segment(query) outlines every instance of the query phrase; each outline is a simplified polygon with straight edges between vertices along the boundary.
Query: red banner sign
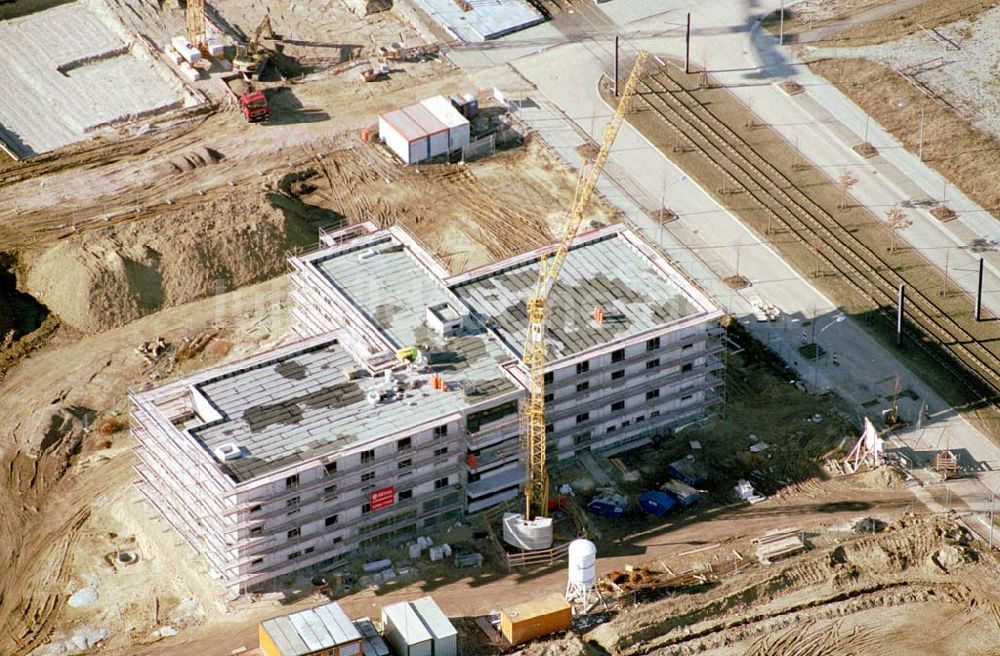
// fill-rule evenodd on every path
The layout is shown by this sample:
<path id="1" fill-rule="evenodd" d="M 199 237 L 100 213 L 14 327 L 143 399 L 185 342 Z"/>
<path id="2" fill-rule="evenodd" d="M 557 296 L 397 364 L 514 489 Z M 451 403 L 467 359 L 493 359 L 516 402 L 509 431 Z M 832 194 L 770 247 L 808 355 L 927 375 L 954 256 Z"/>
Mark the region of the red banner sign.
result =
<path id="1" fill-rule="evenodd" d="M 395 499 L 395 491 L 393 486 L 389 486 L 381 489 L 375 490 L 370 493 L 370 503 L 371 511 L 376 511 L 393 506 Z"/>

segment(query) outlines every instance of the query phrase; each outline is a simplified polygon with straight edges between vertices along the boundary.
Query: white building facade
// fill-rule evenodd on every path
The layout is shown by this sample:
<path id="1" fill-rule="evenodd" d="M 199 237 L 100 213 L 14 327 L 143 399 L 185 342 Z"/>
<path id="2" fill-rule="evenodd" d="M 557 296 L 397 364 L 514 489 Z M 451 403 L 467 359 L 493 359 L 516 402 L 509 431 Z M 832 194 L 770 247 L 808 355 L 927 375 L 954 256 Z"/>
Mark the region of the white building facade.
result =
<path id="1" fill-rule="evenodd" d="M 401 229 L 359 224 L 326 236 L 318 250 L 291 258 L 295 344 L 132 396 L 133 431 L 137 442 L 139 488 L 235 593 L 296 570 L 328 567 L 355 554 L 376 554 L 380 546 L 426 532 L 519 495 L 522 484 L 518 413 L 525 396 L 526 371 L 519 359 L 524 327 L 523 308 L 546 248 L 453 277 Z M 550 359 L 547 382 L 550 447 L 554 466 L 590 449 L 616 453 L 644 445 L 657 435 L 709 413 L 720 400 L 721 311 L 632 232 L 618 225 L 578 237 L 550 298 Z"/>

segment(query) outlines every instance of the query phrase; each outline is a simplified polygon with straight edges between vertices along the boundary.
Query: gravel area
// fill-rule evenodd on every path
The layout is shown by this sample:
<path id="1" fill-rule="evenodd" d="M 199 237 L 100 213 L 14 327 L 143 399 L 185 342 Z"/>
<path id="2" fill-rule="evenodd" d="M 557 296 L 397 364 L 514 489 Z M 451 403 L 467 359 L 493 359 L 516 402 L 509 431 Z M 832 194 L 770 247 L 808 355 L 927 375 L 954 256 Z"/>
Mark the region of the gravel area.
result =
<path id="1" fill-rule="evenodd" d="M 1000 80 L 996 77 L 1000 62 L 1000 7 L 983 12 L 974 20 L 962 20 L 938 27 L 935 36 L 926 31 L 920 31 L 897 41 L 883 44 L 850 48 L 806 48 L 807 57 L 860 58 L 869 59 L 911 74 L 934 93 L 949 102 L 963 118 L 979 129 L 1000 138 Z"/>

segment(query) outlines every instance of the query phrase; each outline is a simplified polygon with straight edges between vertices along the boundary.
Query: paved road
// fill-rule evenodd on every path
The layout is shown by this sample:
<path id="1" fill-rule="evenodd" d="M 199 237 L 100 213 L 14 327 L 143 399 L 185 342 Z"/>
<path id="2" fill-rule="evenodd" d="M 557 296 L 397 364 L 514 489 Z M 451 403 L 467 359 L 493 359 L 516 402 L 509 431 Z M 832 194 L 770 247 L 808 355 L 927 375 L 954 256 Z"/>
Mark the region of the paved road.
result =
<path id="1" fill-rule="evenodd" d="M 896 434 L 896 443 L 925 456 L 930 449 L 948 447 L 962 451 L 965 462 L 982 470 L 979 479 L 990 489 L 1000 491 L 1000 449 L 959 416 L 925 384 L 793 270 L 627 124 L 623 127 L 599 188 L 650 241 L 661 244 L 663 251 L 797 370 L 802 380 L 815 389 L 836 388 L 862 413 L 874 415 L 888 406 L 897 376 L 913 398 L 904 399 L 899 410 L 912 426 Z M 757 20 L 780 1 L 717 0 L 709 3 L 672 0 L 610 0 L 599 7 L 623 35 L 626 48 L 641 48 L 659 55 L 683 56 L 683 21 L 688 10 L 693 17 L 692 59 L 706 63 L 716 77 L 750 103 L 753 112 L 799 146 L 804 155 L 834 178 L 848 167 L 862 179 L 852 191 L 857 200 L 877 211 L 901 201 L 939 198 L 944 188 L 940 179 L 872 121 L 867 127 L 869 139 L 883 155 L 867 163 L 850 149 L 863 140 L 867 122 L 863 112 L 825 81 L 812 75 L 760 28 Z M 612 112 L 597 96 L 595 81 L 613 68 L 613 30 L 581 12 L 575 30 L 545 24 L 489 45 L 454 51 L 448 55 L 486 87 L 496 86 L 523 102 L 515 111 L 572 165 L 580 164 L 576 147 L 599 136 Z M 965 248 L 975 237 L 1000 241 L 1000 223 L 953 189 L 947 191 L 948 204 L 960 213 L 958 219 L 943 225 L 918 208 L 907 210 L 914 223 L 904 238 L 943 266 L 947 250 L 953 281 L 970 291 L 978 256 Z M 1000 314 L 1000 262 L 996 253 L 988 253 L 985 306 Z M 756 296 L 782 309 L 780 321 L 761 324 L 754 319 L 749 299 Z M 812 364 L 799 356 L 798 346 L 813 337 L 829 355 Z M 734 293 L 720 279 L 738 271 L 754 283 L 745 293 Z M 790 98 L 774 84 L 793 77 L 807 88 L 807 92 Z M 656 219 L 662 202 L 679 214 L 680 220 L 662 225 Z M 985 512 L 989 497 L 967 494 L 969 506 Z M 930 417 L 918 423 L 920 409 L 926 402 Z M 560 44 L 561 34 L 574 35 Z"/>

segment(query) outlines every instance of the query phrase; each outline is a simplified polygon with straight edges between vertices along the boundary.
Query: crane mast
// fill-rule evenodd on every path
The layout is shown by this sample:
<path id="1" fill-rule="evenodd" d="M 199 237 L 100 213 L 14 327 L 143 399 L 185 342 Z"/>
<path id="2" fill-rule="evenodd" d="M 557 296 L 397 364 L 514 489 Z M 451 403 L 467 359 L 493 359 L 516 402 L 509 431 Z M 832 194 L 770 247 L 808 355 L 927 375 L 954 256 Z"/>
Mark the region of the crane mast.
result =
<path id="1" fill-rule="evenodd" d="M 189 42 L 201 51 L 206 51 L 205 5 L 205 0 L 187 0 L 186 5 L 186 17 L 187 37 Z"/>
<path id="2" fill-rule="evenodd" d="M 522 414 L 521 433 L 528 477 L 525 487 L 525 520 L 547 516 L 549 487 L 547 468 L 547 443 L 545 413 L 545 338 L 547 297 L 557 278 L 581 223 L 593 192 L 624 119 L 630 102 L 634 95 L 648 53 L 640 52 L 622 91 L 619 103 L 614 115 L 605 128 L 600 151 L 577 185 L 572 206 L 555 253 L 548 260 L 543 256 L 540 262 L 538 277 L 532 294 L 527 303 L 528 322 L 522 359 L 529 371 L 529 392 L 528 407 Z"/>

